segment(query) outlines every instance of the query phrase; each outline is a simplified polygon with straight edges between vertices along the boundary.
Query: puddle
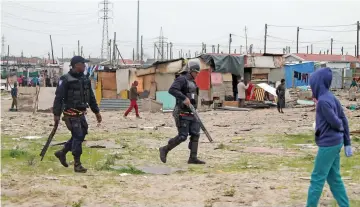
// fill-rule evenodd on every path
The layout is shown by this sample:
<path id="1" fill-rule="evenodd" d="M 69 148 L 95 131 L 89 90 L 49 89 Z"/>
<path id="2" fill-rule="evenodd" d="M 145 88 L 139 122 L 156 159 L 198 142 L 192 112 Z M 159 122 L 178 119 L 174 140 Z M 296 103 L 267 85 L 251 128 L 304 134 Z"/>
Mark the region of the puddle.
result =
<path id="1" fill-rule="evenodd" d="M 118 144 L 116 144 L 114 140 L 101 140 L 97 141 L 86 141 L 86 146 L 90 148 L 101 148 L 116 149 L 120 149 L 124 148 L 124 147 Z"/>
<path id="2" fill-rule="evenodd" d="M 178 172 L 182 172 L 186 171 L 186 169 L 174 168 L 172 168 L 164 166 L 141 166 L 136 168 L 148 174 L 161 175 L 167 175 Z"/>

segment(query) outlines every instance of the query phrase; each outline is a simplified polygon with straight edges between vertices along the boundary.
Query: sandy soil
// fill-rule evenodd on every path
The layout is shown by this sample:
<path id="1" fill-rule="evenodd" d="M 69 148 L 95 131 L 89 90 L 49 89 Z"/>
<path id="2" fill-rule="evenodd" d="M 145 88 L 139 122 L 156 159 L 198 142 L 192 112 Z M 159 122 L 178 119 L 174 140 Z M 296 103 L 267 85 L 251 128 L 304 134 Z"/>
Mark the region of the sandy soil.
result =
<path id="1" fill-rule="evenodd" d="M 7 112 L 10 103 L 9 96 L 3 96 L 1 105 L 2 159 L 1 195 L 4 206 L 171 206 L 304 206 L 307 192 L 313 159 L 316 154 L 316 148 L 311 141 L 312 127 L 315 114 L 312 108 L 290 108 L 285 110 L 285 114 L 280 114 L 274 109 L 259 109 L 246 112 L 211 111 L 199 113 L 215 142 L 210 144 L 202 133 L 198 157 L 208 162 L 203 166 L 195 166 L 186 164 L 188 156 L 187 141 L 169 153 L 167 164 L 162 164 L 158 157 L 158 148 L 166 143 L 169 138 L 177 133 L 171 113 L 142 113 L 143 120 L 136 119 L 132 113 L 128 119 L 122 118 L 122 111 L 102 111 L 103 121 L 102 126 L 96 127 L 95 116 L 90 112 L 87 116 L 90 129 L 87 144 L 98 141 L 121 145 L 120 149 L 102 148 L 100 149 L 84 147 L 83 164 L 90 169 L 87 174 L 75 174 L 71 167 L 65 168 L 58 163 L 52 153 L 60 147 L 50 147 L 44 161 L 40 162 L 38 155 L 52 127 L 52 115 L 47 113 Z M 343 172 L 348 193 L 354 207 L 360 205 L 360 167 L 359 142 L 353 142 L 355 157 L 344 161 Z M 123 157 L 116 160 L 110 165 L 119 166 L 131 165 L 138 169 L 144 166 L 158 168 L 181 169 L 181 171 L 163 175 L 128 173 L 112 170 L 98 168 L 99 163 L 103 163 L 114 153 Z M 352 130 L 360 129 L 359 111 L 350 112 L 346 110 Z M 70 135 L 64 124 L 60 124 L 54 143 L 64 141 Z M 327 185 L 321 200 L 321 206 L 334 206 L 334 201 Z M 24 156 L 8 157 L 13 149 L 26 151 Z M 43 137 L 37 140 L 26 140 L 19 137 L 31 135 Z M 37 156 L 29 161 L 32 154 Z M 71 154 L 67 157 L 71 161 Z M 348 104 L 344 99 L 343 104 Z"/>

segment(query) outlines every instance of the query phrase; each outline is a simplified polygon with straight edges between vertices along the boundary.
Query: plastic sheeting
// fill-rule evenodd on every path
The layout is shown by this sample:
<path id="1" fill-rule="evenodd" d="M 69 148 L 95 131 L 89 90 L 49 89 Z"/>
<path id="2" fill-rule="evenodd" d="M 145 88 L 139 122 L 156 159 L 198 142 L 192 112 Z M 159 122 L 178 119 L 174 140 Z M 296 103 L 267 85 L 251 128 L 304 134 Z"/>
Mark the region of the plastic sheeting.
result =
<path id="1" fill-rule="evenodd" d="M 244 72 L 244 56 L 221 55 L 210 54 L 204 54 L 199 57 L 204 60 L 204 62 L 210 65 L 211 62 L 214 61 L 215 67 L 213 68 L 213 72 L 228 73 L 230 73 L 236 75 L 241 75 L 243 78 Z"/>
<path id="2" fill-rule="evenodd" d="M 294 80 L 294 87 L 308 85 L 306 82 L 296 79 L 294 79 L 294 72 L 303 73 L 308 73 L 310 77 L 310 73 L 314 72 L 314 64 L 313 62 L 309 62 L 307 63 L 298 64 L 290 65 L 285 65 L 285 74 L 286 88 L 292 88 L 293 86 L 293 78 Z"/>

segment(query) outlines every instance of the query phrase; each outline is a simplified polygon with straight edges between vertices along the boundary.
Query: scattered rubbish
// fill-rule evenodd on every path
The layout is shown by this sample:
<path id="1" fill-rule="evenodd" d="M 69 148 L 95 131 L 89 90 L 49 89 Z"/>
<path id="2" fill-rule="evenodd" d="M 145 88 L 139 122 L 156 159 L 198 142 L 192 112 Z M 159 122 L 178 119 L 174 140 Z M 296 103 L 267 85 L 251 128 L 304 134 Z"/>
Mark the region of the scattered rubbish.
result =
<path id="1" fill-rule="evenodd" d="M 148 174 L 163 175 L 167 175 L 178 172 L 182 172 L 186 170 L 182 169 L 176 168 L 172 168 L 164 166 L 141 166 L 136 168 Z"/>
<path id="2" fill-rule="evenodd" d="M 359 110 L 360 110 L 360 106 L 358 105 L 352 104 L 346 107 L 346 108 L 352 111 Z"/>
<path id="3" fill-rule="evenodd" d="M 229 127 L 231 125 L 227 124 L 216 124 L 213 126 L 222 127 Z"/>
<path id="4" fill-rule="evenodd" d="M 318 147 L 312 144 L 293 144 L 296 146 L 303 148 L 306 148 L 313 149 Z"/>
<path id="5" fill-rule="evenodd" d="M 60 180 L 58 178 L 54 177 L 42 177 L 48 180 Z"/>
<path id="6" fill-rule="evenodd" d="M 227 110 L 232 111 L 250 111 L 250 109 L 246 108 L 242 108 L 234 107 L 227 106 L 223 107 L 218 107 L 217 109 Z"/>
<path id="7" fill-rule="evenodd" d="M 122 174 L 118 174 L 123 177 L 126 176 L 131 175 L 128 173 L 120 173 Z"/>
<path id="8" fill-rule="evenodd" d="M 357 131 L 351 131 L 350 134 L 360 134 L 360 130 L 355 130 Z"/>
<path id="9" fill-rule="evenodd" d="M 101 140 L 97 141 L 84 141 L 86 142 L 86 146 L 90 148 L 103 148 L 116 149 L 120 149 L 124 148 L 123 146 L 116 144 L 114 140 Z"/>
<path id="10" fill-rule="evenodd" d="M 253 128 L 249 128 L 245 129 L 240 129 L 240 131 L 251 131 L 252 129 Z"/>
<path id="11" fill-rule="evenodd" d="M 297 100 L 297 104 L 302 105 L 310 105 L 311 106 L 315 105 L 315 102 L 311 100 Z"/>
<path id="12" fill-rule="evenodd" d="M 24 139 L 33 140 L 36 139 L 40 139 L 43 137 L 39 136 L 24 136 L 19 138 Z"/>

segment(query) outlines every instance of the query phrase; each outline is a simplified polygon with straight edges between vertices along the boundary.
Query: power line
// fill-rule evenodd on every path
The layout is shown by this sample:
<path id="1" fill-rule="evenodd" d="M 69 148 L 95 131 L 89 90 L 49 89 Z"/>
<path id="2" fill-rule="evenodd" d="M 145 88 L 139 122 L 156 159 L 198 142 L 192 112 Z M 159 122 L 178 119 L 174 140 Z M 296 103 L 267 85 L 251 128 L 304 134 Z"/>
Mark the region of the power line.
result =
<path id="1" fill-rule="evenodd" d="M 18 9 L 18 7 L 21 7 L 26 9 L 29 10 L 37 12 L 41 12 L 51 14 L 60 14 L 77 15 L 93 15 L 93 13 L 77 13 L 79 12 L 73 13 L 67 12 L 53 11 L 52 8 L 49 8 L 49 10 L 44 10 L 32 7 L 26 6 L 22 4 L 20 4 L 15 1 L 7 1 L 7 3 L 9 2 L 14 3 L 17 5 L 6 4 L 6 6 L 15 7 Z"/>
<path id="2" fill-rule="evenodd" d="M 341 30 L 336 31 L 332 30 L 325 30 L 317 29 L 313 29 L 299 28 L 302 30 L 313 31 L 328 32 L 353 32 L 358 30 L 345 30 L 339 31 Z"/>
<path id="3" fill-rule="evenodd" d="M 69 36 L 76 35 L 83 35 L 84 33 L 84 31 L 80 33 L 72 33 L 74 34 L 68 33 L 62 33 L 64 34 L 50 32 L 46 32 L 39 30 L 28 29 L 19 27 L 2 22 L 2 26 L 3 26 L 14 29 L 20 30 L 27 31 L 40 34 L 53 35 Z M 96 30 L 93 27 L 91 30 L 87 30 L 87 32 L 94 31 Z M 60 30 L 63 31 L 69 31 L 67 30 Z"/>
<path id="4" fill-rule="evenodd" d="M 5 17 L 7 17 L 23 20 L 33 22 L 44 24 L 60 26 L 74 26 L 78 27 L 79 25 L 80 24 L 66 25 L 60 24 L 56 23 L 56 24 L 53 22 L 42 21 L 30 19 L 19 16 L 6 12 L 3 11 L 3 12 L 5 15 Z M 82 22 L 81 26 L 93 24 L 95 22 L 91 21 L 92 22 L 88 21 L 90 22 Z M 10 16 L 7 16 L 8 15 Z"/>
<path id="5" fill-rule="evenodd" d="M 268 26 L 275 27 L 289 27 L 298 28 L 296 27 L 307 28 L 305 27 L 309 28 L 324 27 L 324 28 L 329 27 L 342 27 L 353 26 L 357 24 L 355 23 L 351 24 L 341 25 L 329 25 L 323 26 L 325 25 L 311 26 L 303 26 L 287 25 L 269 25 L 268 23 Z"/>

